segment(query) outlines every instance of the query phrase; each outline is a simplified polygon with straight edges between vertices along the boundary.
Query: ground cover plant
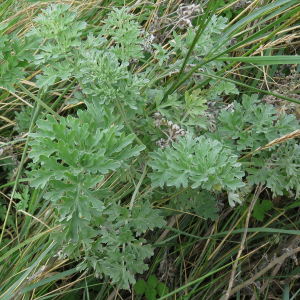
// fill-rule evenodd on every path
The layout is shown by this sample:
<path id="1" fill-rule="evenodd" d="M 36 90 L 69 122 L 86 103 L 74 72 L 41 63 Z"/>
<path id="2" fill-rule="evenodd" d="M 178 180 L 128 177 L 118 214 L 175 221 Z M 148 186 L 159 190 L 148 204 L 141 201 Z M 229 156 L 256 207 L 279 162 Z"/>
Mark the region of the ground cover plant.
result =
<path id="1" fill-rule="evenodd" d="M 230 15 L 227 10 L 235 4 L 230 0 L 226 9 L 221 1 L 204 1 L 193 4 L 161 5 L 146 3 L 146 11 L 139 2 L 124 7 L 123 3 L 95 12 L 96 2 L 76 7 L 68 3 L 48 3 L 42 7 L 38 2 L 23 11 L 28 17 L 31 25 L 18 32 L 14 17 L 9 16 L 9 5 L 1 8 L 7 20 L 1 23 L 1 98 L 5 108 L 2 115 L 2 193 L 0 217 L 3 221 L 0 242 L 1 299 L 44 299 L 57 297 L 63 299 L 95 299 L 132 296 L 136 293 L 149 299 L 178 297 L 183 298 L 219 299 L 222 291 L 226 290 L 221 299 L 250 295 L 249 299 L 278 292 L 272 284 L 281 264 L 288 263 L 281 281 L 285 293 L 297 294 L 299 287 L 292 282 L 297 278 L 297 257 L 299 236 L 297 211 L 300 188 L 300 160 L 297 85 L 298 80 L 297 57 L 297 44 L 291 41 L 298 38 L 291 26 L 297 24 L 300 7 L 297 1 L 280 1 L 262 3 L 249 1 L 243 11 Z M 276 69 L 287 92 L 273 91 L 268 87 L 277 84 L 273 79 Z M 282 70 L 283 63 L 291 70 Z M 59 280 L 70 281 L 65 286 Z M 283 72 L 288 72 L 283 81 Z M 246 244 L 248 253 L 243 252 Z"/>

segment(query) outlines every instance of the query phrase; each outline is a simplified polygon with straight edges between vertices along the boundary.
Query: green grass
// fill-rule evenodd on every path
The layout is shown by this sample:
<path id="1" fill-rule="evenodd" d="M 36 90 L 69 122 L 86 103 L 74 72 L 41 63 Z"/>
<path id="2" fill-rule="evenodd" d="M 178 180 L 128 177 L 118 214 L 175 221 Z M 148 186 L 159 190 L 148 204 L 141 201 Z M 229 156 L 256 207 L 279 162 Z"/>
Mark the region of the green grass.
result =
<path id="1" fill-rule="evenodd" d="M 89 273 L 76 272 L 76 262 L 66 259 L 57 260 L 54 256 L 59 250 L 50 237 L 50 232 L 55 229 L 56 212 L 49 203 L 43 199 L 43 191 L 35 190 L 30 193 L 26 210 L 16 212 L 15 205 L 18 200 L 10 196 L 19 190 L 20 184 L 26 181 L 22 172 L 29 162 L 27 131 L 18 142 L 12 140 L 17 134 L 13 128 L 15 123 L 15 112 L 30 102 L 35 104 L 36 114 L 42 117 L 47 110 L 58 117 L 74 113 L 83 104 L 66 106 L 65 102 L 78 87 L 76 80 L 57 83 L 51 91 L 40 94 L 35 86 L 35 77 L 40 71 L 31 66 L 26 69 L 30 75 L 17 86 L 15 94 L 0 89 L 1 110 L 0 114 L 2 147 L 12 145 L 12 152 L 20 161 L 20 166 L 15 172 L 2 167 L 1 184 L 0 218 L 3 222 L 1 227 L 0 260 L 0 300 L 21 299 L 116 299 L 139 298 L 128 291 L 120 290 L 110 284 L 109 278 L 96 279 Z M 149 262 L 149 271 L 141 276 L 144 280 L 153 274 L 169 286 L 170 294 L 159 299 L 219 299 L 222 292 L 227 289 L 233 264 L 237 256 L 247 221 L 246 216 L 250 205 L 249 201 L 233 210 L 226 204 L 222 209 L 219 220 L 209 221 L 185 211 L 173 211 L 174 215 L 168 217 L 168 225 L 162 230 L 145 234 L 145 239 L 154 245 L 155 254 Z M 298 36 L 289 44 L 290 35 L 297 35 L 300 15 L 300 1 L 281 0 L 273 2 L 267 0 L 259 7 L 259 1 L 254 1 L 259 10 L 245 10 L 233 16 L 230 23 L 216 45 L 218 47 L 234 36 L 238 43 L 218 56 L 211 52 L 203 63 L 198 65 L 187 74 L 183 72 L 187 59 L 177 75 L 169 79 L 165 76 L 163 68 L 156 63 L 153 56 L 146 59 L 136 72 L 150 66 L 157 75 L 152 84 L 170 86 L 163 99 L 179 88 L 183 95 L 186 90 L 204 89 L 208 81 L 198 86 L 190 86 L 185 82 L 193 72 L 212 60 L 229 61 L 227 65 L 218 72 L 217 76 L 202 74 L 237 83 L 240 95 L 224 96 L 223 102 L 241 101 L 242 95 L 259 92 L 261 96 L 269 94 L 299 105 L 300 101 L 289 95 L 277 95 L 271 83 L 281 64 L 299 64 L 298 48 L 299 40 Z M 282 249 L 297 243 L 300 237 L 298 212 L 299 200 L 287 196 L 272 198 L 266 189 L 260 196 L 264 199 L 270 199 L 275 203 L 271 214 L 266 213 L 263 223 L 250 217 L 243 251 L 238 260 L 235 286 L 241 286 L 242 281 L 251 280 L 251 274 L 264 269 L 268 263 L 263 257 L 267 254 L 269 259 L 282 256 Z M 78 6 L 79 18 L 89 24 L 86 34 L 90 31 L 97 33 L 101 22 L 111 8 L 137 5 L 133 11 L 145 28 L 150 25 L 154 11 L 164 15 L 176 11 L 180 2 L 106 1 L 72 1 L 72 7 Z M 9 22 L 5 33 L 14 33 L 22 37 L 30 28 L 31 20 L 47 6 L 45 1 L 11 1 L 2 1 L 0 8 L 0 22 Z M 300 292 L 296 274 L 300 272 L 295 260 L 288 258 L 279 270 L 273 268 L 271 273 L 266 271 L 256 280 L 262 284 L 267 282 L 266 293 L 259 299 L 268 299 L 271 294 L 288 299 Z M 112 200 L 119 200 L 128 205 L 142 185 L 144 194 L 151 189 L 150 184 L 132 170 L 132 174 L 127 173 L 127 184 L 120 184 L 118 177 L 112 174 L 106 180 L 105 185 L 115 192 Z M 220 12 L 225 8 L 216 6 L 214 1 L 196 1 L 204 6 L 205 17 L 199 27 L 198 36 L 204 31 L 212 12 Z M 161 195 L 160 200 L 153 204 L 166 214 L 171 212 L 164 205 L 170 200 L 167 195 Z M 12 164 L 10 150 L 6 148 L 0 159 L 5 163 Z M 244 289 L 239 289 L 234 299 L 251 299 Z M 30 130 L 35 131 L 34 112 L 30 121 Z M 271 90 L 261 90 L 261 83 L 270 84 Z M 249 288 L 258 295 L 257 287 L 252 283 Z M 48 269 L 35 279 L 44 266 Z M 154 110 L 154 106 L 148 108 L 149 115 Z M 249 197 L 253 191 L 249 191 L 245 197 Z M 192 53 L 193 45 L 186 58 Z M 131 178 L 135 179 L 136 187 L 132 182 Z M 40 105 L 45 109 L 41 114 Z M 164 45 L 169 46 L 167 38 Z"/>

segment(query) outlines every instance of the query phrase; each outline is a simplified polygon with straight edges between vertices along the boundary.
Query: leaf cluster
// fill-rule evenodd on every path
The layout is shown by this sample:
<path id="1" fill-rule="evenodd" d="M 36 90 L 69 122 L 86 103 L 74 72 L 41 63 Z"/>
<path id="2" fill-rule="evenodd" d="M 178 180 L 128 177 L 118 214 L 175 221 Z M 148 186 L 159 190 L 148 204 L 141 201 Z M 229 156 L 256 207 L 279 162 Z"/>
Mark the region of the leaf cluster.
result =
<path id="1" fill-rule="evenodd" d="M 172 197 L 168 206 L 169 209 L 183 212 L 187 211 L 197 215 L 205 219 L 209 219 L 214 220 L 218 219 L 218 214 L 219 210 L 217 206 L 219 205 L 216 200 L 218 192 L 213 193 L 205 190 L 193 189 L 190 188 L 181 192 L 177 196 L 173 196 L 174 192 L 172 193 Z M 178 189 L 175 190 L 178 192 Z"/>
<path id="2" fill-rule="evenodd" d="M 247 169 L 249 184 L 257 184 L 260 182 L 270 188 L 274 195 L 282 195 L 295 190 L 296 192 L 295 196 L 299 198 L 300 192 L 300 184 L 299 180 L 300 170 L 299 162 L 300 158 L 300 145 L 295 141 L 287 141 L 284 145 L 276 146 L 274 150 L 262 153 L 259 158 L 255 157 L 252 158 L 253 165 Z"/>
<path id="3" fill-rule="evenodd" d="M 30 134 L 35 139 L 30 142 L 32 149 L 29 155 L 35 163 L 40 164 L 40 168 L 31 172 L 32 177 L 31 186 L 37 188 L 48 187 L 44 199 L 50 199 L 59 212 L 58 222 L 61 226 L 60 230 L 52 236 L 59 244 L 64 245 L 62 255 L 78 258 L 81 247 L 85 248 L 85 260 L 79 265 L 79 269 L 93 268 L 97 273 L 109 275 L 114 283 L 123 288 L 128 288 L 130 283 L 135 283 L 133 274 L 147 269 L 143 260 L 153 254 L 150 246 L 141 246 L 146 240 L 135 238 L 148 229 L 152 229 L 156 226 L 160 227 L 165 224 L 156 211 L 152 210 L 148 203 L 139 203 L 131 210 L 111 202 L 107 199 L 112 195 L 108 188 L 103 187 L 105 175 L 121 167 L 125 169 L 127 161 L 136 156 L 143 150 L 145 146 L 132 146 L 135 134 L 125 135 L 119 116 L 115 117 L 112 110 L 102 106 L 97 102 L 87 103 L 87 111 L 79 110 L 76 117 L 61 118 L 59 122 L 51 115 L 47 115 L 47 120 L 39 120 L 37 132 Z"/>
<path id="4" fill-rule="evenodd" d="M 148 164 L 153 168 L 154 172 L 148 175 L 151 179 L 153 187 L 166 185 L 187 188 L 190 184 L 193 189 L 200 188 L 211 191 L 224 189 L 233 191 L 239 187 L 245 186 L 242 180 L 244 173 L 241 169 L 241 164 L 237 162 L 237 157 L 230 149 L 226 148 L 219 142 L 202 136 L 194 138 L 189 134 L 184 137 L 180 137 L 178 143 L 173 143 L 172 147 L 167 147 L 163 150 L 159 149 L 149 154 L 152 159 Z"/>
<path id="5" fill-rule="evenodd" d="M 163 283 L 162 282 L 158 284 L 158 281 L 155 275 L 150 275 L 147 281 L 147 284 L 144 280 L 140 280 L 135 283 L 134 288 L 134 289 L 138 295 L 141 295 L 145 293 L 146 299 L 149 300 L 153 300 L 157 299 L 156 296 L 162 297 L 168 294 L 169 292 L 169 288 Z"/>
<path id="6" fill-rule="evenodd" d="M 32 60 L 44 72 L 37 76 L 36 86 L 41 90 L 50 90 L 56 82 L 76 78 L 80 88 L 74 94 L 73 103 L 83 100 L 87 110 L 79 110 L 75 116 L 62 117 L 58 121 L 53 115 L 47 115 L 46 120 L 38 119 L 36 132 L 31 133 L 31 151 L 29 155 L 34 165 L 31 172 L 31 187 L 46 190 L 44 198 L 51 201 L 57 213 L 56 223 L 61 226 L 52 236 L 61 247 L 60 257 L 66 256 L 82 260 L 78 266 L 80 270 L 93 270 L 100 276 L 109 276 L 118 287 L 128 289 L 135 281 L 134 275 L 147 269 L 144 259 L 154 254 L 151 245 L 147 245 L 143 235 L 149 230 L 165 225 L 164 218 L 142 197 L 136 197 L 141 185 L 151 184 L 155 191 L 163 191 L 170 194 L 170 208 L 182 211 L 188 210 L 205 218 L 218 219 L 216 195 L 223 190 L 227 192 L 229 204 L 242 203 L 240 189 L 245 187 L 245 178 L 248 185 L 264 183 L 277 195 L 296 188 L 297 196 L 300 190 L 299 177 L 299 145 L 291 142 L 261 151 L 259 160 L 254 155 L 247 161 L 238 162 L 240 158 L 275 139 L 296 129 L 299 122 L 292 116 L 286 115 L 278 116 L 276 110 L 269 104 L 260 104 L 257 96 L 243 96 L 242 103 L 234 102 L 233 109 L 225 109 L 220 112 L 216 132 L 198 134 L 196 127 L 207 129 L 206 113 L 208 100 L 220 100 L 221 95 L 239 94 L 233 83 L 203 78 L 202 73 L 214 75 L 226 65 L 222 61 L 211 61 L 204 64 L 204 56 L 212 52 L 216 55 L 226 50 L 227 44 L 215 48 L 215 44 L 226 25 L 226 18 L 213 16 L 187 61 L 185 73 L 198 64 L 203 64 L 186 82 L 192 85 L 196 84 L 202 87 L 181 96 L 177 91 L 165 97 L 170 85 L 155 88 L 151 85 L 167 76 L 179 73 L 186 56 L 195 39 L 198 28 L 189 28 L 185 37 L 173 32 L 174 41 L 170 41 L 171 49 L 166 50 L 162 45 L 153 45 L 158 64 L 135 74 L 129 69 L 133 59 L 143 59 L 141 28 L 125 8 L 112 10 L 97 35 L 84 33 L 88 28 L 86 22 L 76 21 L 77 13 L 68 5 L 60 4 L 50 6 L 33 21 L 38 25 L 30 31 L 22 45 L 17 39 L 8 40 L 5 36 L 0 44 L 5 61 L 3 74 L 12 69 L 11 84 L 23 76 L 19 62 L 32 59 L 27 54 L 36 47 L 36 41 L 43 39 L 45 43 L 39 45 L 39 52 Z M 163 126 L 170 123 L 175 128 L 185 127 L 190 133 L 177 139 L 162 150 L 155 145 L 160 128 L 154 128 L 152 116 L 154 106 L 166 119 Z M 117 203 L 107 178 L 114 173 L 113 180 L 129 179 L 136 187 L 129 206 L 127 199 Z M 147 163 L 152 169 L 150 174 L 141 176 L 135 168 L 137 163 L 145 164 L 144 145 L 151 160 Z M 156 286 L 153 277 L 145 291 L 147 297 L 156 297 Z M 151 190 L 146 197 L 153 201 Z M 137 185 L 134 176 L 141 179 Z M 14 46 L 14 52 L 6 49 Z M 156 79 L 157 68 L 161 72 Z M 256 214 L 261 219 L 261 211 Z M 32 45 L 30 51 L 27 45 Z"/>
<path id="7" fill-rule="evenodd" d="M 238 156 L 242 156 L 257 149 L 261 146 L 269 143 L 280 137 L 292 132 L 298 128 L 298 122 L 295 116 L 286 114 L 279 115 L 273 106 L 269 104 L 259 104 L 258 96 L 254 94 L 251 96 L 243 95 L 243 100 L 241 104 L 235 101 L 233 111 L 229 110 L 222 110 L 219 115 L 218 120 L 220 121 L 217 132 L 208 134 L 209 137 L 218 139 L 222 143 L 231 148 Z M 297 142 L 293 141 L 287 141 L 280 145 L 276 144 L 270 148 L 260 151 L 251 157 L 250 161 L 244 162 L 248 183 L 250 185 L 261 183 L 270 188 L 274 195 L 283 195 L 284 191 L 296 189 L 296 194 L 299 195 L 299 168 L 298 164 L 299 160 L 299 146 Z"/>
<path id="8" fill-rule="evenodd" d="M 221 123 L 218 127 L 218 132 L 220 135 L 222 140 L 229 140 L 228 144 L 233 148 L 235 140 L 237 144 L 236 148 L 240 154 L 245 150 L 254 151 L 262 145 L 269 143 L 277 138 L 293 131 L 297 128 L 298 123 L 294 115 L 289 115 L 285 114 L 278 116 L 277 112 L 273 106 L 267 103 L 265 104 L 259 104 L 258 95 L 254 94 L 250 96 L 243 94 L 243 99 L 241 104 L 234 100 L 234 107 L 233 112 L 231 109 L 227 110 L 221 110 L 218 119 Z"/>
<path id="9" fill-rule="evenodd" d="M 47 39 L 45 43 L 39 47 L 41 51 L 35 57 L 35 64 L 41 65 L 42 75 L 38 75 L 36 86 L 45 89 L 52 85 L 58 80 L 66 80 L 71 77 L 78 79 L 81 85 L 83 93 L 92 99 L 98 99 L 99 102 L 107 105 L 115 103 L 116 99 L 121 99 L 127 110 L 136 110 L 141 114 L 145 105 L 145 100 L 140 94 L 139 89 L 144 86 L 149 80 L 145 78 L 145 73 L 134 75 L 127 71 L 129 58 L 133 57 L 138 58 L 142 57 L 141 40 L 138 38 L 140 34 L 140 26 L 133 20 L 129 20 L 130 16 L 125 8 L 120 10 L 114 9 L 108 16 L 103 25 L 99 34 L 95 36 L 90 32 L 84 40 L 81 40 L 83 33 L 87 28 L 86 22 L 76 20 L 77 15 L 77 11 L 69 11 L 70 6 L 62 4 L 57 5 L 53 4 L 46 9 L 37 18 L 33 20 L 38 26 L 32 28 L 27 35 Z M 108 40 L 104 37 L 108 35 L 115 41 L 115 45 L 107 48 Z M 46 62 L 51 65 L 45 66 Z M 117 28 L 114 27 L 118 24 Z"/>
<path id="10" fill-rule="evenodd" d="M 194 66 L 203 63 L 206 55 L 210 53 L 210 55 L 224 52 L 229 44 L 229 42 L 214 48 L 215 43 L 219 39 L 219 35 L 227 25 L 227 18 L 214 15 L 209 22 L 207 26 L 198 39 L 192 52 L 187 61 L 186 66 Z M 195 38 L 198 27 L 188 29 L 185 36 L 178 35 L 174 30 L 173 35 L 174 39 L 169 42 L 173 48 L 171 52 L 178 51 L 178 56 L 175 63 L 170 64 L 170 69 L 177 67 L 180 68 Z M 224 94 L 229 95 L 230 93 L 234 94 L 238 94 L 238 90 L 233 83 L 226 81 L 219 81 L 211 78 L 209 81 L 210 88 L 208 90 L 204 90 L 206 98 L 212 100 L 220 100 L 219 96 Z M 199 85 L 205 82 L 207 78 L 202 77 L 202 73 L 210 74 L 214 75 L 225 66 L 224 62 L 213 60 L 207 63 L 206 63 L 187 80 L 187 83 L 193 83 Z"/>
<path id="11" fill-rule="evenodd" d="M 0 87 L 1 87 L 11 92 L 15 92 L 15 88 L 14 85 L 19 83 L 20 79 L 24 79 L 26 73 L 23 71 L 24 67 L 30 65 L 34 58 L 33 54 L 38 47 L 39 43 L 42 42 L 40 38 L 36 36 L 32 37 L 26 37 L 23 39 L 19 39 L 16 34 L 10 35 L 5 35 L 7 24 L 1 24 L 0 27 Z"/>
<path id="12" fill-rule="evenodd" d="M 114 8 L 110 13 L 108 17 L 104 22 L 104 24 L 101 29 L 102 35 L 106 35 L 111 36 L 113 41 L 116 42 L 114 46 L 110 48 L 110 51 L 116 55 L 120 60 L 124 62 L 128 62 L 130 58 L 140 59 L 140 58 L 144 57 L 141 45 L 143 41 L 139 37 L 141 33 L 141 26 L 135 21 L 133 16 L 127 13 L 127 9 L 124 7 L 121 9 Z"/>

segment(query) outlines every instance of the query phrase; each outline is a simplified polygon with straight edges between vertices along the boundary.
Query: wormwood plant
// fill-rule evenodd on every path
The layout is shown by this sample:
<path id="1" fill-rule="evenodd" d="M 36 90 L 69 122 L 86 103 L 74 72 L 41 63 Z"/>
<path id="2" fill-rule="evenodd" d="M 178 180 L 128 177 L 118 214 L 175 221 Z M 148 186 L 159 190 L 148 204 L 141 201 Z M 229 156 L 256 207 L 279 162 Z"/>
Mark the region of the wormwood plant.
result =
<path id="1" fill-rule="evenodd" d="M 278 138 L 292 132 L 298 128 L 298 122 L 295 116 L 285 114 L 279 115 L 273 106 L 268 104 L 260 104 L 257 95 L 248 96 L 244 94 L 242 103 L 240 104 L 235 101 L 233 111 L 229 110 L 222 110 L 219 116 L 220 125 L 217 132 L 208 134 L 208 136 L 217 139 L 230 148 L 239 156 L 252 152 L 259 148 L 261 145 L 265 145 Z M 261 151 L 248 158 L 241 160 L 246 171 L 248 183 L 250 185 L 261 183 L 270 188 L 274 195 L 283 195 L 284 192 L 296 190 L 296 197 L 298 197 L 300 192 L 299 177 L 299 146 L 295 139 L 269 148 Z"/>
<path id="2" fill-rule="evenodd" d="M 57 82 L 75 78 L 78 83 L 78 88 L 73 97 L 72 102 L 84 101 L 86 109 L 79 109 L 76 114 L 63 117 L 48 114 L 36 122 L 37 127 L 31 134 L 30 150 L 29 156 L 34 163 L 31 173 L 31 187 L 45 190 L 44 198 L 51 201 L 57 212 L 56 223 L 61 226 L 52 236 L 61 248 L 58 255 L 81 259 L 78 270 L 94 270 L 98 276 L 108 275 L 121 288 L 129 289 L 129 284 L 135 283 L 134 275 L 147 269 L 144 259 L 153 255 L 152 248 L 141 235 L 166 223 L 159 211 L 151 207 L 151 201 L 158 200 L 152 191 L 141 195 L 139 189 L 151 183 L 152 189 L 167 194 L 172 198 L 167 205 L 178 210 L 190 210 L 205 218 L 217 219 L 216 195 L 221 192 L 227 193 L 230 206 L 242 202 L 242 190 L 259 182 L 267 185 L 275 195 L 296 189 L 299 194 L 299 146 L 292 142 L 261 151 L 258 160 L 255 155 L 248 160 L 243 158 L 248 153 L 282 135 L 293 131 L 297 126 L 297 120 L 291 116 L 278 116 L 272 106 L 260 104 L 256 96 L 244 96 L 242 104 L 234 102 L 232 109 L 220 110 L 215 133 L 206 132 L 209 124 L 206 113 L 208 100 L 219 101 L 224 94 L 239 93 L 232 83 L 209 80 L 205 87 L 205 96 L 200 95 L 200 90 L 182 95 L 176 91 L 163 100 L 168 86 L 156 87 L 157 81 L 177 75 L 195 38 L 197 28 L 189 28 L 185 37 L 173 33 L 174 40 L 170 41 L 171 49 L 167 50 L 158 44 L 152 45 L 157 64 L 135 74 L 134 68 L 144 56 L 145 44 L 140 26 L 125 9 L 114 9 L 94 35 L 85 22 L 76 21 L 77 13 L 69 10 L 70 6 L 61 4 L 48 6 L 34 21 L 35 25 L 25 39 L 25 46 L 19 47 L 24 53 L 28 51 L 27 61 L 44 72 L 36 76 L 36 87 L 45 92 L 51 90 Z M 201 73 L 214 74 L 226 64 L 213 60 L 204 65 L 204 56 L 211 51 L 227 20 L 213 16 L 206 30 L 198 41 L 186 65 L 185 73 L 200 62 L 204 67 L 187 81 L 189 85 L 204 83 Z M 5 50 L 7 46 L 20 43 L 5 37 L 1 45 L 3 56 L 12 57 L 12 62 L 6 66 L 6 70 L 13 70 L 11 84 L 2 85 L 8 90 L 13 91 L 15 82 L 25 74 L 21 72 L 23 56 Z M 118 181 L 134 180 L 135 190 L 130 201 L 117 199 L 106 180 L 109 175 Z M 214 53 L 218 54 L 226 49 L 226 43 Z M 17 116 L 20 120 L 29 111 L 25 110 Z M 161 120 L 155 120 L 154 111 L 159 112 Z M 33 57 L 28 49 L 39 52 Z"/>
<path id="3" fill-rule="evenodd" d="M 77 119 L 71 116 L 61 118 L 60 123 L 51 115 L 47 115 L 47 120 L 38 121 L 38 133 L 30 134 L 34 139 L 31 143 L 32 148 L 30 155 L 34 162 L 41 164 L 41 168 L 31 172 L 34 178 L 31 182 L 31 187 L 44 188 L 47 184 L 49 187 L 44 197 L 52 201 L 59 213 L 58 221 L 61 225 L 61 230 L 52 236 L 62 247 L 62 256 L 81 258 L 80 249 L 84 249 L 85 255 L 84 260 L 79 264 L 78 269 L 93 268 L 97 273 L 109 275 L 120 287 L 129 288 L 128 282 L 135 283 L 133 274 L 142 272 L 147 268 L 143 261 L 146 257 L 150 257 L 153 253 L 150 245 L 142 245 L 147 241 L 137 237 L 148 229 L 159 227 L 165 223 L 155 210 L 152 210 L 148 202 L 138 202 L 128 208 L 109 201 L 109 197 L 113 194 L 108 189 L 102 186 L 98 189 L 97 184 L 104 182 L 104 176 L 110 171 L 115 171 L 119 168 L 124 169 L 130 167 L 126 164 L 127 160 L 138 155 L 144 146 L 132 146 L 134 134 L 127 135 L 123 132 L 120 118 L 113 115 L 113 109 L 107 109 L 94 100 L 88 107 L 86 111 L 79 110 Z"/>
<path id="4" fill-rule="evenodd" d="M 68 5 L 54 5 L 49 7 L 35 20 L 39 26 L 33 29 L 28 35 L 48 39 L 40 48 L 40 52 L 35 57 L 35 64 L 41 66 L 44 75 L 37 75 L 37 87 L 45 90 L 50 87 L 58 80 L 65 80 L 71 77 L 78 79 L 87 109 L 78 111 L 76 116 L 69 116 L 58 121 L 51 115 L 47 115 L 45 120 L 37 121 L 38 131 L 30 135 L 33 139 L 30 143 L 32 149 L 29 156 L 40 168 L 32 171 L 31 187 L 46 188 L 45 199 L 50 199 L 57 210 L 59 215 L 57 221 L 61 226 L 58 232 L 54 233 L 53 237 L 61 247 L 59 255 L 78 259 L 84 257 L 78 266 L 78 270 L 94 269 L 98 276 L 108 275 L 119 287 L 129 289 L 129 283 L 135 283 L 134 274 L 142 272 L 148 268 L 143 262 L 145 258 L 154 255 L 150 245 L 143 245 L 147 240 L 138 237 L 149 229 L 162 226 L 166 223 L 156 210 L 152 209 L 149 202 L 132 198 L 129 208 L 111 200 L 112 193 L 105 185 L 105 175 L 111 172 L 118 172 L 131 168 L 132 158 L 136 157 L 145 149 L 144 145 L 133 145 L 134 139 L 138 140 L 126 119 L 125 112 L 143 113 L 144 100 L 140 95 L 139 88 L 149 81 L 143 75 L 137 76 L 128 72 L 128 61 L 130 57 L 138 58 L 142 56 L 142 49 L 139 45 L 139 24 L 128 20 L 129 16 L 124 9 L 112 12 L 101 29 L 101 33 L 96 37 L 89 33 L 83 43 L 80 38 L 86 27 L 85 22 L 75 22 L 77 12 L 70 12 Z M 116 44 L 107 51 L 105 35 L 111 36 Z M 80 97 L 80 92 L 74 97 Z M 79 252 L 83 250 L 84 256 Z M 118 30 L 114 28 L 118 24 Z"/>

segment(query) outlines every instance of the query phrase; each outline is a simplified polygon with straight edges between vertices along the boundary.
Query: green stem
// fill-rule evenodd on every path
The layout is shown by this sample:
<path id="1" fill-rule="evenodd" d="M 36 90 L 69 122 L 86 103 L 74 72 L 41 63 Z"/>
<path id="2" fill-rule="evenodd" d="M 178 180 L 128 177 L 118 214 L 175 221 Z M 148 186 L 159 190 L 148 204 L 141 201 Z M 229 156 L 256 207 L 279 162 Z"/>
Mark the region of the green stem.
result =
<path id="1" fill-rule="evenodd" d="M 147 167 L 147 163 L 146 161 L 145 166 L 143 172 L 141 176 L 134 192 L 131 199 L 130 203 L 129 210 L 132 210 L 135 198 L 144 179 L 145 175 L 146 175 L 148 166 Z"/>
<path id="2" fill-rule="evenodd" d="M 60 101 L 66 94 L 71 88 L 75 83 L 77 80 L 78 79 L 74 79 L 67 87 L 59 97 L 51 106 L 52 110 L 54 108 L 56 104 L 60 102 Z"/>
<path id="3" fill-rule="evenodd" d="M 0 238 L 0 244 L 1 244 L 5 230 L 5 229 L 10 211 L 12 204 L 13 200 L 21 173 L 22 167 L 24 163 L 26 155 L 27 155 L 28 145 L 29 140 L 31 139 L 29 135 L 32 130 L 34 122 L 31 122 L 27 138 L 25 146 L 23 152 L 19 167 L 18 166 L 18 171 L 13 188 L 11 195 L 10 201 L 8 206 L 4 222 Z M 32 112 L 32 116 L 31 121 L 33 121 L 35 119 L 36 115 L 38 112 L 38 107 L 36 107 L 36 109 Z"/>
<path id="4" fill-rule="evenodd" d="M 127 119 L 124 111 L 118 99 L 115 99 L 117 106 L 123 118 L 123 120 L 125 123 L 128 129 L 135 135 L 135 139 L 139 145 L 145 146 L 145 149 L 148 154 L 149 151 L 142 141 L 138 138 L 136 134 L 133 130 Z"/>
<path id="5" fill-rule="evenodd" d="M 49 112 L 55 116 L 59 121 L 60 117 L 60 116 L 48 106 L 42 101 L 34 95 L 23 86 L 24 85 L 19 84 L 18 86 L 29 96 L 33 99 L 44 108 Z"/>
<path id="6" fill-rule="evenodd" d="M 183 124 L 183 123 L 187 117 L 190 113 L 191 110 L 187 110 L 186 114 L 185 115 L 181 121 L 181 124 Z"/>

